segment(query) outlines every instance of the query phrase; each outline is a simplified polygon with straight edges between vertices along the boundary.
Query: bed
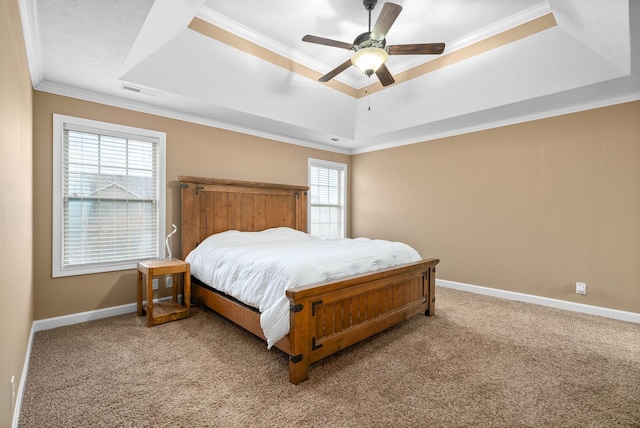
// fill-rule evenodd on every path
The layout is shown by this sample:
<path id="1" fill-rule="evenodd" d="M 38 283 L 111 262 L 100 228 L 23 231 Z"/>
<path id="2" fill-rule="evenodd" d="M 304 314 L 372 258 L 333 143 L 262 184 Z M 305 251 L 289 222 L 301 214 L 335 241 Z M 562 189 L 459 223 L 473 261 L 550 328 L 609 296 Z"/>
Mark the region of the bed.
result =
<path id="1" fill-rule="evenodd" d="M 309 367 L 313 363 L 420 313 L 430 316 L 435 315 L 435 273 L 438 259 L 422 259 L 397 266 L 286 290 L 288 302 L 289 332 L 272 345 L 287 354 L 289 359 L 289 382 L 296 384 L 308 379 Z M 181 247 L 183 259 L 210 235 L 228 231 L 257 232 L 275 228 L 287 228 L 303 232 L 307 230 L 307 186 L 302 186 L 180 176 L 182 205 L 181 210 Z M 260 323 L 260 311 L 208 286 L 195 275 L 192 280 L 192 299 L 207 307 L 261 338 L 267 340 Z"/>

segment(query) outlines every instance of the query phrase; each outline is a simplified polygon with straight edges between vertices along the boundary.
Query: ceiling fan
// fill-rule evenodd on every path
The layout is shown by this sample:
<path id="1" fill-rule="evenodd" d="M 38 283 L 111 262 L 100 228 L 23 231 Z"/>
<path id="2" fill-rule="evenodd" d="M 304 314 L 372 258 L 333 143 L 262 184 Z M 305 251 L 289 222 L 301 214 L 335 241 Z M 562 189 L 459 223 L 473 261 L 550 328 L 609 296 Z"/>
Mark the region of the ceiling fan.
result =
<path id="1" fill-rule="evenodd" d="M 377 4 L 377 0 L 363 0 L 364 7 L 369 13 L 369 24 L 368 31 L 357 36 L 352 44 L 311 35 L 305 35 L 302 40 L 308 42 L 356 51 L 352 57 L 319 79 L 320 82 L 326 82 L 353 65 L 369 76 L 375 73 L 384 87 L 393 84 L 395 80 L 385 65 L 388 55 L 407 55 L 440 54 L 444 51 L 445 43 L 408 44 L 387 46 L 385 37 L 390 28 L 402 10 L 402 6 L 392 3 L 385 3 L 372 31 L 371 26 L 371 12 Z"/>

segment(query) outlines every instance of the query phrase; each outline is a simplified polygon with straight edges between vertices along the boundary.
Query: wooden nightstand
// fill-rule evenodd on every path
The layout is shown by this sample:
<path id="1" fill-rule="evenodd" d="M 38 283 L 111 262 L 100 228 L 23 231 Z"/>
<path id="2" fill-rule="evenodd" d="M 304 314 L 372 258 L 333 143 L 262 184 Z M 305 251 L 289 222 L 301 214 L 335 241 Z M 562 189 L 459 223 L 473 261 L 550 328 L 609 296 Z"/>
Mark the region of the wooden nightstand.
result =
<path id="1" fill-rule="evenodd" d="M 137 299 L 137 315 L 142 317 L 146 312 L 147 320 L 147 326 L 149 327 L 167 322 L 190 317 L 191 313 L 190 300 L 191 296 L 190 265 L 182 260 L 173 259 L 171 260 L 161 260 L 138 262 Z M 166 300 L 153 303 L 153 277 L 161 275 L 173 275 L 173 295 L 171 300 Z M 183 276 L 183 300 L 184 304 L 180 304 L 178 300 L 178 284 L 176 275 L 181 273 Z M 145 277 L 147 303 L 143 306 L 143 277 Z"/>

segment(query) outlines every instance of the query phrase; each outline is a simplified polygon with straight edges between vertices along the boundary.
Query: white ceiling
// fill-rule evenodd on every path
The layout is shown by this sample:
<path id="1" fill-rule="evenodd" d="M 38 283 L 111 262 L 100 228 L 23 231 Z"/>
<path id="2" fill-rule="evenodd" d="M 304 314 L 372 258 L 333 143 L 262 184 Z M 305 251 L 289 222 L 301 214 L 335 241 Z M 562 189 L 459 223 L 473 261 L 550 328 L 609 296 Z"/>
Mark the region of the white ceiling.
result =
<path id="1" fill-rule="evenodd" d="M 601 106 L 640 99 L 640 1 L 628 0 L 393 0 L 404 9 L 386 36 L 388 44 L 444 42 L 448 45 L 442 56 L 390 56 L 387 65 L 394 77 L 437 58 L 434 69 L 380 90 L 375 76 L 370 80 L 353 66 L 334 79 L 356 91 L 369 87 L 367 96 L 354 96 L 315 80 L 349 58 L 348 50 L 301 42 L 302 36 L 309 34 L 351 43 L 358 34 L 367 31 L 368 17 L 361 0 L 317 0 L 309 3 L 296 0 L 245 0 L 238 2 L 220 0 L 20 0 L 30 71 L 35 89 L 224 128 L 283 141 L 345 153 L 359 153 Z M 268 50 L 273 57 L 284 59 L 288 65 L 284 67 L 188 27 L 196 17 Z M 557 25 L 461 59 L 460 55 L 494 36 L 499 36 L 551 13 Z M 373 23 L 382 7 L 381 0 L 372 13 Z M 143 90 L 140 94 L 122 88 L 123 84 Z M 299 67 L 309 67 L 317 76 L 298 71 Z"/>

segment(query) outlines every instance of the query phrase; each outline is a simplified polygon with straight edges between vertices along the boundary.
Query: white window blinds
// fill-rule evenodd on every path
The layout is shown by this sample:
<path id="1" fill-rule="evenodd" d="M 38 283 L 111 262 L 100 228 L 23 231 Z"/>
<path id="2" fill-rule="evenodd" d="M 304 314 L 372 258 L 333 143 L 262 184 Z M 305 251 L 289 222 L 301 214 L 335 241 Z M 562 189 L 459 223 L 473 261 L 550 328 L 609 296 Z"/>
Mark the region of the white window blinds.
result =
<path id="1" fill-rule="evenodd" d="M 54 276 L 133 268 L 139 260 L 156 258 L 162 255 L 162 238 L 164 227 L 164 140 L 136 129 L 106 126 L 98 128 L 87 125 L 87 121 L 62 121 L 59 125 L 61 136 L 59 180 L 58 210 L 61 218 L 57 221 L 59 238 L 53 256 L 59 260 L 54 265 Z"/>
<path id="2" fill-rule="evenodd" d="M 346 187 L 345 180 L 346 165 L 323 161 L 310 159 L 309 168 L 310 201 L 309 220 L 309 230 L 312 235 L 324 238 L 340 238 L 345 237 L 345 224 L 346 214 L 345 201 Z"/>

